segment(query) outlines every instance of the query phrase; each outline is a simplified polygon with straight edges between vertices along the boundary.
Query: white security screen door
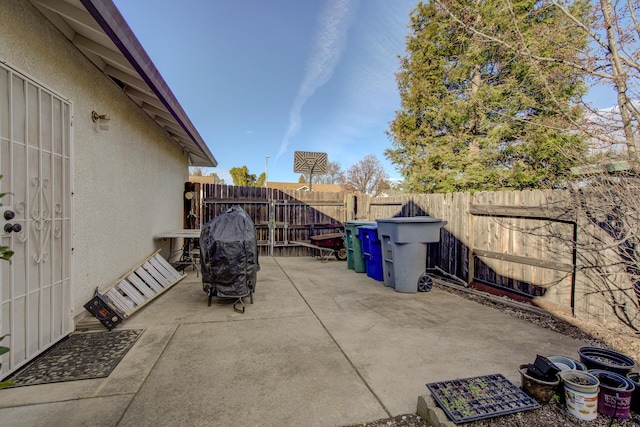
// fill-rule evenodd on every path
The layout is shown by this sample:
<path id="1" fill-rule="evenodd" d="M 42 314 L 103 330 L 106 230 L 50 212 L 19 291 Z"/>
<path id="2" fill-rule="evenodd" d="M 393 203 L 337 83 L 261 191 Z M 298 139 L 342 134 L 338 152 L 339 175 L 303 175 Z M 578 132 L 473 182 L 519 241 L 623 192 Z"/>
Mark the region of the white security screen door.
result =
<path id="1" fill-rule="evenodd" d="M 14 371 L 70 333 L 73 327 L 71 296 L 71 135 L 71 106 L 69 102 L 5 65 L 0 64 L 0 175 L 0 193 L 9 193 L 0 200 L 0 233 L 2 244 L 15 252 L 10 262 L 0 261 L 0 271 L 2 282 L 0 289 L 0 336 L 10 334 L 0 345 L 10 347 L 10 352 L 2 357 L 1 379 Z"/>

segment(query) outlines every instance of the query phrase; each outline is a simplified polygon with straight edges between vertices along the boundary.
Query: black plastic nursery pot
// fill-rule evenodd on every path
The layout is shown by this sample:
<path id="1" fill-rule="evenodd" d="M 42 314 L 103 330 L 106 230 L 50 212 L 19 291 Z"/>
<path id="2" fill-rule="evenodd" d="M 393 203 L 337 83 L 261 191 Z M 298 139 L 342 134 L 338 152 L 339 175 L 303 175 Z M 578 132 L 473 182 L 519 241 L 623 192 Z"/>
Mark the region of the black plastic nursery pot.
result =
<path id="1" fill-rule="evenodd" d="M 583 347 L 578 350 L 581 362 L 585 364 L 589 370 L 594 369 L 606 370 L 620 374 L 624 376 L 636 367 L 636 362 L 631 358 L 621 353 L 608 349 L 593 347 Z"/>
<path id="2" fill-rule="evenodd" d="M 552 382 L 558 380 L 557 375 L 560 370 L 556 366 L 555 364 L 545 357 L 538 354 L 533 364 L 528 364 L 527 375 L 542 381 L 550 381 Z"/>
<path id="3" fill-rule="evenodd" d="M 640 413 L 640 373 L 636 372 L 631 372 L 627 374 L 627 379 L 634 383 L 635 389 L 632 395 L 631 408 L 633 412 Z"/>

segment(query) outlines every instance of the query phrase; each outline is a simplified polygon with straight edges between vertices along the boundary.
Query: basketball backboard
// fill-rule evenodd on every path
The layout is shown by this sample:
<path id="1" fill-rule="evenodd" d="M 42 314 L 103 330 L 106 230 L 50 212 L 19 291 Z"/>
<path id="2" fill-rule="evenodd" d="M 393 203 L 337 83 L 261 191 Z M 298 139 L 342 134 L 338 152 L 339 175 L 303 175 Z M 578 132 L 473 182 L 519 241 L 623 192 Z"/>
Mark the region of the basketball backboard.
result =
<path id="1" fill-rule="evenodd" d="M 327 166 L 327 153 L 320 152 L 316 152 L 294 151 L 294 173 L 310 174 L 325 173 Z"/>

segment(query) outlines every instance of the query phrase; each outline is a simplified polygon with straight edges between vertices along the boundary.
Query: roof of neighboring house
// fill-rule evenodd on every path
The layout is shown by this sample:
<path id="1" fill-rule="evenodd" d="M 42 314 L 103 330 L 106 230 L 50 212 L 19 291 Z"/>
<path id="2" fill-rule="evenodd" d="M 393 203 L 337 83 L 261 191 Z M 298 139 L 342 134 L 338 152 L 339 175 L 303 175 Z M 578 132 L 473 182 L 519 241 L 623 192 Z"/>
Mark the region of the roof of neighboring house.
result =
<path id="1" fill-rule="evenodd" d="M 300 183 L 278 182 L 274 182 L 268 181 L 266 187 L 285 191 L 309 190 L 309 183 Z M 347 185 L 331 184 L 319 184 L 311 183 L 311 191 L 324 192 L 337 192 L 352 191 L 352 187 Z"/>
<path id="2" fill-rule="evenodd" d="M 376 196 L 379 197 L 386 197 L 399 196 L 405 194 L 401 191 L 400 191 L 392 189 L 384 189 L 380 191 L 380 193 Z"/>
<path id="3" fill-rule="evenodd" d="M 190 176 L 189 177 L 189 182 L 195 183 L 208 184 L 216 184 L 216 177 L 212 176 L 196 176 L 192 175 Z"/>
<path id="4" fill-rule="evenodd" d="M 129 26 L 111 0 L 28 0 L 55 26 L 99 69 L 116 84 L 162 128 L 167 132 L 176 143 L 188 154 L 191 166 L 217 167 L 217 161 L 160 74 Z"/>
<path id="5" fill-rule="evenodd" d="M 305 191 L 309 190 L 309 184 L 307 183 L 270 182 L 268 182 L 266 187 L 283 191 Z M 352 187 L 348 185 L 324 184 L 312 184 L 312 190 L 319 192 L 337 192 L 352 191 Z M 215 184 L 216 177 L 212 176 L 192 176 L 189 177 L 189 182 L 205 184 Z"/>

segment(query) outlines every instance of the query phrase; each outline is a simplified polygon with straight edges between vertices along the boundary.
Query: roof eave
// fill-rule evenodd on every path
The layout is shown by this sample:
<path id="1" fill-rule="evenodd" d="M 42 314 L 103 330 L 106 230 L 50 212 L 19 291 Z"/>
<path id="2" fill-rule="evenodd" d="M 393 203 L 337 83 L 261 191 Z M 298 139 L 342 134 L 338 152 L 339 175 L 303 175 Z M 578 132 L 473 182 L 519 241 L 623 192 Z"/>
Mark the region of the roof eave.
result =
<path id="1" fill-rule="evenodd" d="M 177 100 L 129 26 L 111 0 L 80 0 L 83 5 L 134 68 L 149 87 L 167 109 L 202 154 L 190 152 L 189 158 L 191 166 L 214 167 L 218 165 L 217 161 Z"/>

